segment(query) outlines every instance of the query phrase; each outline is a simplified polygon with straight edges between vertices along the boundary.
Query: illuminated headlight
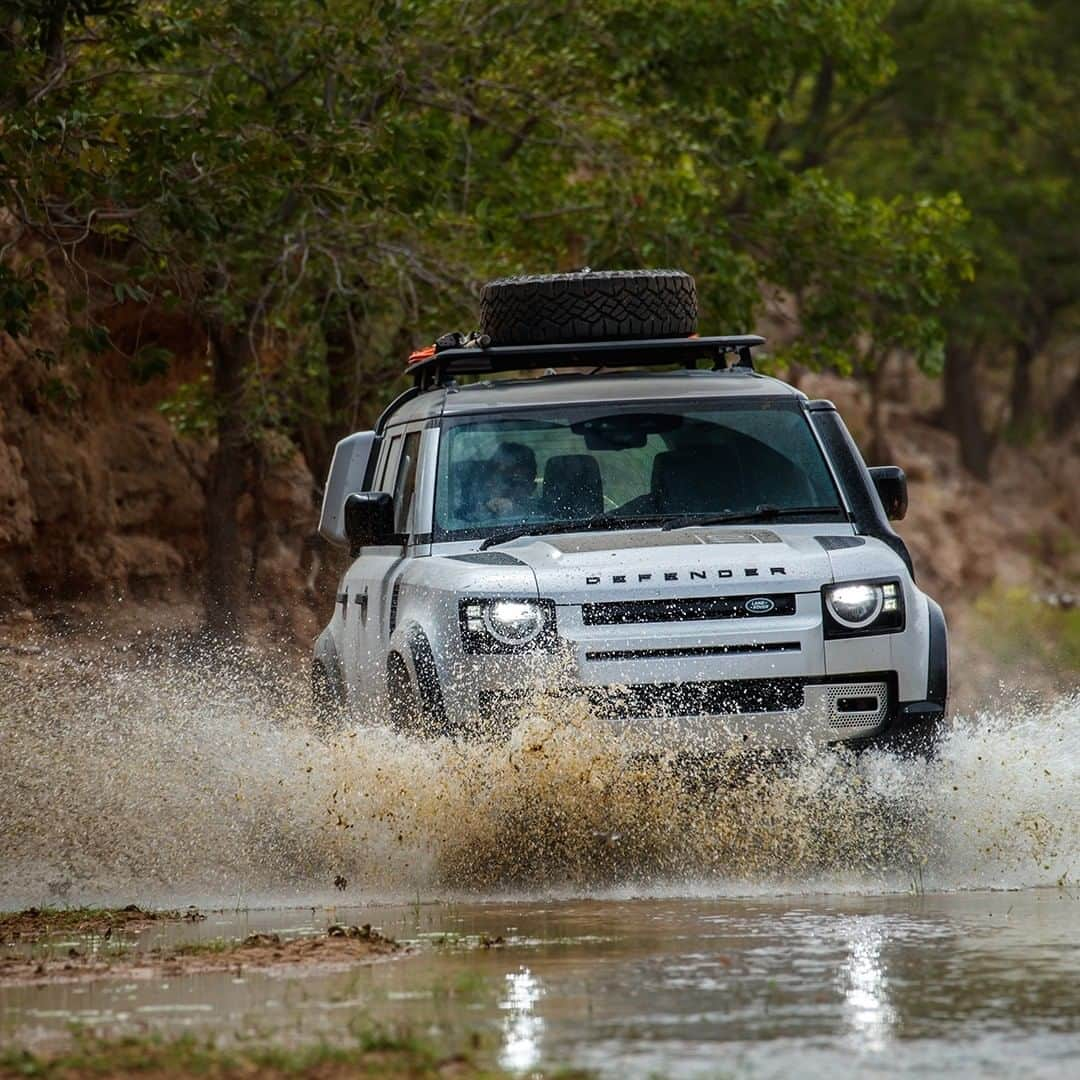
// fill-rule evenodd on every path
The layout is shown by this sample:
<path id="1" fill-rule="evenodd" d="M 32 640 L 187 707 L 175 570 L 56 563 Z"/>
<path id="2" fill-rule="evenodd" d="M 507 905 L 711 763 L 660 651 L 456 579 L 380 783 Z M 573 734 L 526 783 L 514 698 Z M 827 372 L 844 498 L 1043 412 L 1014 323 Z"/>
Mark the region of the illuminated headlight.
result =
<path id="1" fill-rule="evenodd" d="M 825 636 L 832 638 L 868 633 L 887 633 L 903 629 L 904 621 L 903 599 L 898 581 L 848 583 L 826 586 L 823 591 L 825 611 Z"/>
<path id="2" fill-rule="evenodd" d="M 520 599 L 485 599 L 461 602 L 461 624 L 463 639 L 467 651 L 474 652 L 516 651 L 537 644 L 544 644 L 554 633 L 554 615 L 552 602 Z"/>

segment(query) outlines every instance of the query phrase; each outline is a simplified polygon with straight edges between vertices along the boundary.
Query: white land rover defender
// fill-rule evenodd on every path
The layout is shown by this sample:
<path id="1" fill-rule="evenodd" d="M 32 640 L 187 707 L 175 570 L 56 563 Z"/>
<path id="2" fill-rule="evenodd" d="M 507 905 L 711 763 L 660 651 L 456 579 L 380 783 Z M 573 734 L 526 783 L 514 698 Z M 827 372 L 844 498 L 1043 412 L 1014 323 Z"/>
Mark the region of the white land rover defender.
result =
<path id="1" fill-rule="evenodd" d="M 818 742 L 930 751 L 946 711 L 947 627 L 939 606 L 916 587 L 910 553 L 887 521 L 904 517 L 907 501 L 905 474 L 895 466 L 868 469 L 834 406 L 754 371 L 750 350 L 764 341 L 755 336 L 697 337 L 694 279 L 676 271 L 585 272 L 494 281 L 483 290 L 481 331 L 465 339 L 454 333 L 410 359 L 415 385 L 390 404 L 373 431 L 356 433 L 337 444 L 325 491 L 319 532 L 354 557 L 339 586 L 334 615 L 314 646 L 313 691 L 322 723 L 349 713 L 389 715 L 426 733 L 459 736 L 507 718 L 534 690 L 538 665 L 559 660 L 562 693 L 587 695 L 598 714 L 622 725 L 659 726 L 694 736 L 793 747 Z M 526 377 L 461 379 L 525 371 Z"/>

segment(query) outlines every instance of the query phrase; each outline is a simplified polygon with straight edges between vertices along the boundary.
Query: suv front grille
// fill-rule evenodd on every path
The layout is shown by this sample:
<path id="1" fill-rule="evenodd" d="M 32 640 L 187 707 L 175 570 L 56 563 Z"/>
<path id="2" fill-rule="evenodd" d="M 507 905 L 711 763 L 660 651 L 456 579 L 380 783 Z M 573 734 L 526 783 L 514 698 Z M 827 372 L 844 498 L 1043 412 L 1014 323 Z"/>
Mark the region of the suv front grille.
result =
<path id="1" fill-rule="evenodd" d="M 594 716 L 607 720 L 651 717 L 776 712 L 799 709 L 803 706 L 805 678 L 790 678 L 729 680 L 701 682 L 645 684 L 627 687 L 575 687 L 566 691 L 569 695 L 586 697 Z M 529 695 L 521 690 L 481 691 L 479 697 L 481 715 L 488 719 L 507 716 L 528 703 Z"/>
<path id="2" fill-rule="evenodd" d="M 802 708 L 804 700 L 804 680 L 797 678 L 777 678 L 638 685 L 586 692 L 597 716 L 608 718 L 675 716 L 780 712 Z"/>
<path id="3" fill-rule="evenodd" d="M 835 733 L 874 729 L 887 719 L 892 702 L 896 702 L 896 675 L 880 672 L 875 682 L 865 682 L 865 676 L 805 677 L 783 677 L 771 679 L 743 679 L 686 683 L 641 684 L 634 686 L 569 686 L 555 696 L 585 697 L 594 716 L 607 720 L 626 720 L 660 717 L 786 712 L 804 707 L 807 687 L 823 689 L 812 698 L 822 703 L 828 723 Z M 497 719 L 510 724 L 514 715 L 536 698 L 536 694 L 519 689 L 479 691 L 480 715 L 490 721 Z"/>
<path id="4" fill-rule="evenodd" d="M 780 594 L 658 599 L 587 603 L 582 605 L 582 618 L 585 625 L 614 625 L 768 617 L 794 615 L 796 610 L 795 593 Z M 769 600 L 773 606 L 764 611 L 748 609 L 749 602 Z"/>

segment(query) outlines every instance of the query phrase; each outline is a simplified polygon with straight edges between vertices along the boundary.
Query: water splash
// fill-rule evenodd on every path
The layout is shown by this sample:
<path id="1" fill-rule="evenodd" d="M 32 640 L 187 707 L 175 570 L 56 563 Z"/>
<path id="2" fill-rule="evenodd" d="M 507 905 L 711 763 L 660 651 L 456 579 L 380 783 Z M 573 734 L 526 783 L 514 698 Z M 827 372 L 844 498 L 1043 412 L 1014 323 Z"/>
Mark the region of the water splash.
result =
<path id="1" fill-rule="evenodd" d="M 959 719 L 934 763 L 904 761 L 882 754 L 853 759 L 822 751 L 781 769 L 741 770 L 720 784 L 696 780 L 632 734 L 617 738 L 583 706 L 537 702 L 504 738 L 468 743 L 413 740 L 385 726 L 357 728 L 324 743 L 311 734 L 305 688 L 278 657 L 236 657 L 211 664 L 174 655 L 117 654 L 77 658 L 65 650 L 38 658 L 5 688 L 0 704 L 0 904 L 122 902 L 253 904 L 269 901 L 445 896 L 465 892 L 657 892 L 864 891 L 1037 886 L 1072 880 L 1080 853 L 1080 697 L 1041 708 L 1013 706 Z"/>

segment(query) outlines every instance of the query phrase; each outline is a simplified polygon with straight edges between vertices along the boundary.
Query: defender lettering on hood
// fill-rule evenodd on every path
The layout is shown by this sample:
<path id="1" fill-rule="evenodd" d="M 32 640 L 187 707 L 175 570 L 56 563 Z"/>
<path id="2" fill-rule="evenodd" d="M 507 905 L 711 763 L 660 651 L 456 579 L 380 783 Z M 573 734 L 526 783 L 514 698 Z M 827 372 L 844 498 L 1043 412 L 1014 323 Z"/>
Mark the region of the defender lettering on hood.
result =
<path id="1" fill-rule="evenodd" d="M 614 574 L 606 578 L 599 575 L 590 575 L 585 578 L 585 585 L 590 586 L 599 585 L 605 580 L 612 584 L 633 584 L 662 580 L 666 582 L 691 581 L 707 581 L 713 578 L 732 579 L 738 571 L 728 568 L 714 570 L 665 571 L 661 573 L 645 572 L 634 575 Z M 741 577 L 763 577 L 762 569 L 754 567 L 742 568 Z M 771 577 L 786 576 L 785 567 L 769 567 L 766 575 Z"/>

